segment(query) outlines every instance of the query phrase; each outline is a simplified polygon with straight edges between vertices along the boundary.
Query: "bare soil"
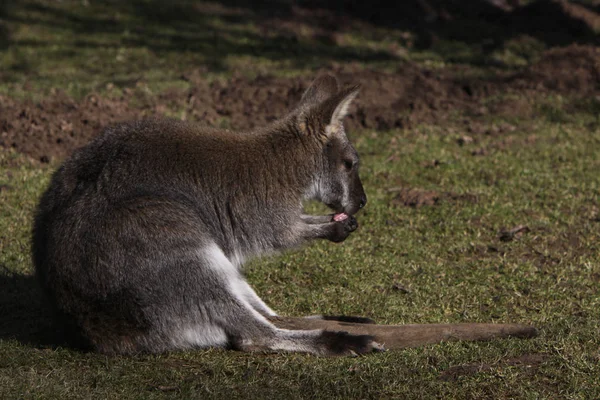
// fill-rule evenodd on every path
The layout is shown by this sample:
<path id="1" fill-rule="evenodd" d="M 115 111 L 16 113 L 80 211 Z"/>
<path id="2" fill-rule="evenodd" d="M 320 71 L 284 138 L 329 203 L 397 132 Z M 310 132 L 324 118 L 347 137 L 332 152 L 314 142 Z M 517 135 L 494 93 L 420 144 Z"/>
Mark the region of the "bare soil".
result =
<path id="1" fill-rule="evenodd" d="M 118 98 L 106 98 L 93 93 L 78 102 L 58 90 L 50 96 L 39 101 L 19 101 L 0 95 L 0 146 L 13 148 L 42 162 L 63 158 L 76 148 L 86 143 L 106 126 L 120 121 L 150 116 L 161 116 L 168 112 L 183 112 L 186 119 L 212 125 L 244 130 L 264 125 L 285 114 L 297 101 L 314 76 L 291 78 L 262 76 L 252 79 L 236 76 L 225 82 L 216 81 L 209 84 L 197 70 L 181 76 L 191 84 L 188 90 L 171 90 L 152 97 L 144 96 L 141 91 L 127 90 Z M 584 97 L 597 96 L 600 91 L 600 49 L 593 46 L 573 45 L 563 48 L 551 49 L 534 65 L 516 73 L 509 74 L 500 72 L 492 78 L 469 77 L 469 71 L 462 67 L 447 68 L 443 70 L 429 69 L 407 62 L 400 63 L 394 73 L 372 70 L 356 65 L 331 65 L 320 72 L 334 73 L 343 84 L 358 83 L 362 85 L 361 93 L 347 122 L 349 129 L 377 129 L 407 128 L 422 123 L 445 123 L 450 113 L 462 113 L 476 117 L 491 113 L 518 116 L 536 111 L 524 107 L 513 99 L 496 101 L 492 109 L 483 106 L 481 101 L 493 95 L 513 93 L 524 99 L 537 95 L 557 93 L 567 96 Z"/>

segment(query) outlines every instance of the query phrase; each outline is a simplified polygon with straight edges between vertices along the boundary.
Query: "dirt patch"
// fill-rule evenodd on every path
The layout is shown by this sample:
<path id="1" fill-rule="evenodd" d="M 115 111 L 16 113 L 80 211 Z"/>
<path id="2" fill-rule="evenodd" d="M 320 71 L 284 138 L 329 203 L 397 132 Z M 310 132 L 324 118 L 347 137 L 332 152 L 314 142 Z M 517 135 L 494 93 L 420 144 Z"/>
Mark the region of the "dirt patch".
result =
<path id="1" fill-rule="evenodd" d="M 401 188 L 398 194 L 394 197 L 393 202 L 394 203 L 417 208 L 424 206 L 432 206 L 438 204 L 442 196 L 442 194 L 436 191 L 431 191 L 413 188 Z"/>
<path id="2" fill-rule="evenodd" d="M 139 117 L 140 112 L 131 108 L 126 101 L 111 101 L 95 95 L 90 95 L 78 103 L 61 92 L 56 92 L 53 96 L 36 103 L 30 101 L 22 102 L 17 102 L 9 98 L 0 96 L 0 108 L 2 112 L 0 116 L 0 145 L 13 148 L 17 151 L 27 154 L 43 162 L 47 162 L 56 157 L 61 159 L 74 149 L 84 144 L 103 127 L 113 122 Z"/>
<path id="3" fill-rule="evenodd" d="M 546 52 L 540 61 L 521 73 L 516 74 L 511 80 L 515 89 L 532 89 L 544 91 L 548 90 L 563 93 L 578 93 L 582 95 L 589 95 L 597 93 L 600 88 L 600 48 L 588 46 L 573 45 L 565 48 L 552 49 Z"/>
<path id="4" fill-rule="evenodd" d="M 188 90 L 171 90 L 150 97 L 142 90 L 126 90 L 121 97 L 111 100 L 92 93 L 79 102 L 58 91 L 40 102 L 18 101 L 0 95 L 0 146 L 13 148 L 43 162 L 62 158 L 100 132 L 102 128 L 115 122 L 137 118 L 175 113 L 193 121 L 236 129 L 249 129 L 264 125 L 283 115 L 294 106 L 314 77 L 279 78 L 271 76 L 262 76 L 252 79 L 237 76 L 225 81 L 205 82 L 201 73 L 193 71 L 181 77 L 192 85 Z M 447 123 L 449 113 L 461 112 L 475 116 L 491 112 L 481 106 L 482 100 L 494 94 L 515 93 L 522 97 L 537 93 L 557 92 L 565 95 L 582 96 L 597 95 L 600 88 L 600 50 L 594 47 L 574 45 L 563 49 L 550 50 L 538 63 L 514 75 L 491 79 L 468 77 L 468 70 L 460 67 L 433 70 L 410 63 L 401 63 L 395 72 L 377 71 L 350 64 L 342 66 L 334 65 L 322 70 L 336 75 L 342 84 L 359 83 L 363 87 L 347 122 L 349 130 L 360 128 L 382 130 L 397 128 L 408 128 L 421 123 Z M 496 109 L 503 109 L 503 115 L 521 115 L 524 109 L 515 106 L 509 98 L 505 103 L 495 104 Z M 424 195 L 414 201 L 416 205 L 438 202 L 435 195 Z"/>
<path id="5" fill-rule="evenodd" d="M 463 109 L 471 105 L 470 99 L 473 95 L 471 90 L 440 71 L 433 71 L 421 68 L 411 63 L 406 63 L 399 66 L 396 74 L 366 69 L 360 66 L 350 65 L 341 67 L 333 66 L 326 71 L 337 76 L 342 84 L 361 84 L 361 93 L 354 105 L 354 111 L 347 120 L 347 124 L 350 129 L 362 128 L 384 130 L 410 126 L 414 123 L 433 122 L 452 109 L 459 108 Z M 314 77 L 287 79 L 268 77 L 260 77 L 253 81 L 248 81 L 242 78 L 235 78 L 224 85 L 219 84 L 214 88 L 213 99 L 219 114 L 229 117 L 233 128 L 255 127 L 271 121 L 283 114 L 297 102 Z M 477 90 L 482 91 L 481 85 L 477 85 Z"/>
<path id="6" fill-rule="evenodd" d="M 446 381 L 456 381 L 465 376 L 471 376 L 478 373 L 491 371 L 497 368 L 514 367 L 529 368 L 530 371 L 535 371 L 545 362 L 551 357 L 543 353 L 538 354 L 528 354 L 517 357 L 504 360 L 494 364 L 480 363 L 468 364 L 451 367 L 441 373 L 439 379 Z"/>

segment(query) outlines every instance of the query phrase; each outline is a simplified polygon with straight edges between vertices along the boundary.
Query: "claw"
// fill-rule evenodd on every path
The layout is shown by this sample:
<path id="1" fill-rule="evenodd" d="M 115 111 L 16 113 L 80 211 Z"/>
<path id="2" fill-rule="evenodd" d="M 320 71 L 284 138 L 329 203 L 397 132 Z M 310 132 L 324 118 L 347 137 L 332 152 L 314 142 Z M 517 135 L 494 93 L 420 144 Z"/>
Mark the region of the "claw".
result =
<path id="1" fill-rule="evenodd" d="M 387 351 L 387 350 L 384 345 L 384 344 L 376 342 L 373 342 L 372 344 L 373 348 L 373 352 L 383 352 Z"/>

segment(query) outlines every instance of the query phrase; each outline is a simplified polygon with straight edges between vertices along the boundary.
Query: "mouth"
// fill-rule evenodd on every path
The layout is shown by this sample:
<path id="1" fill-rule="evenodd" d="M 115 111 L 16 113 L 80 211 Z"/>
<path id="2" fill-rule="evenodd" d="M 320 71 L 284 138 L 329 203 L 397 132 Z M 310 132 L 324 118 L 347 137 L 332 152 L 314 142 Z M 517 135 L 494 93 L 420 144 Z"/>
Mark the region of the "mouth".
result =
<path id="1" fill-rule="evenodd" d="M 326 203 L 325 205 L 329 208 L 334 211 L 335 215 L 340 214 L 344 214 L 351 215 L 351 213 L 344 209 L 344 207 L 340 204 L 342 203 Z"/>
<path id="2" fill-rule="evenodd" d="M 338 222 L 343 221 L 354 215 L 358 210 L 351 209 L 347 209 L 339 203 L 326 203 L 325 205 L 329 208 L 335 212 L 332 216 L 332 220 Z"/>

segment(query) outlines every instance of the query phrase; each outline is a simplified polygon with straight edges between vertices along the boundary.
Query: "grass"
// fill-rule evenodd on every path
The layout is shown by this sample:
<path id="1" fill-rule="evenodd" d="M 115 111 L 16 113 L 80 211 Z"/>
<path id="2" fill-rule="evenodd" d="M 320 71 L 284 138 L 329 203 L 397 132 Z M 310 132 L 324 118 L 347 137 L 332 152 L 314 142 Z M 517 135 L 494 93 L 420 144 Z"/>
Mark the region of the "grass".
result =
<path id="1" fill-rule="evenodd" d="M 228 7 L 228 2 L 206 3 L 189 0 L 180 0 L 167 3 L 155 0 L 138 0 L 130 2 L 74 0 L 55 1 L 41 0 L 20 0 L 0 5 L 0 93 L 20 98 L 37 97 L 48 94 L 57 86 L 78 99 L 91 91 L 116 96 L 123 90 L 143 83 L 153 93 L 174 87 L 186 87 L 185 74 L 198 70 L 205 79 L 212 80 L 229 76 L 232 71 L 249 76 L 268 74 L 290 76 L 302 74 L 337 63 L 357 62 L 376 69 L 394 69 L 402 60 L 409 59 L 432 68 L 440 68 L 457 63 L 467 63 L 483 72 L 492 65 L 509 70 L 534 62 L 547 45 L 541 41 L 522 33 L 504 39 L 498 27 L 482 21 L 467 29 L 460 24 L 452 24 L 451 29 L 439 33 L 444 37 L 427 47 L 418 44 L 429 37 L 425 32 L 413 32 L 408 28 L 394 29 L 387 26 L 346 21 L 338 26 L 334 36 L 323 35 L 318 21 L 306 17 L 289 26 L 278 22 L 278 17 L 292 13 L 289 2 L 274 0 L 262 8 L 250 2 L 239 1 L 238 7 Z M 486 34 L 499 37 L 490 57 Z"/>
<path id="2" fill-rule="evenodd" d="M 189 397 L 242 398 L 270 396 L 300 398 L 379 398 L 383 397 L 468 398 L 492 397 L 497 398 L 597 398 L 600 394 L 600 358 L 597 322 L 600 318 L 600 264 L 598 212 L 599 179 L 596 173 L 598 137 L 579 125 L 546 123 L 534 130 L 512 132 L 512 141 L 489 137 L 463 147 L 437 127 L 423 127 L 417 132 L 358 133 L 355 142 L 363 157 L 363 177 L 371 201 L 360 217 L 361 229 L 343 244 L 317 243 L 302 250 L 253 262 L 248 268 L 249 279 L 264 299 L 283 314 L 298 315 L 318 313 L 367 315 L 383 323 L 485 322 L 491 321 L 531 323 L 541 329 L 541 337 L 531 340 L 501 340 L 483 343 L 449 343 L 358 358 L 326 359 L 297 354 L 251 355 L 220 350 L 197 351 L 156 356 L 114 357 L 80 353 L 64 348 L 38 348 L 12 339 L 0 340 L 0 398 L 14 398 L 22 396 L 118 398 Z M 2 192 L 1 265 L 23 276 L 31 272 L 28 251 L 29 226 L 35 202 L 46 183 L 53 168 L 40 168 L 15 155 L 3 154 L 3 184 L 11 188 Z M 405 207 L 395 199 L 398 185 L 471 195 L 444 200 L 438 206 Z M 499 230 L 525 224 L 531 231 L 510 242 L 499 241 Z M 531 367 L 509 361 L 531 355 L 543 355 L 543 362 Z M 477 366 L 471 372 L 454 376 L 444 372 L 462 366 Z M 494 148 L 485 157 L 470 154 L 474 147 Z M 437 167 L 428 167 L 432 158 L 441 161 Z M 500 139 L 510 144 L 499 147 Z"/>
<path id="3" fill-rule="evenodd" d="M 541 336 L 530 340 L 509 339 L 474 343 L 452 342 L 355 358 L 322 358 L 299 354 L 247 354 L 216 349 L 129 357 L 108 357 L 50 345 L 41 338 L 53 330 L 32 274 L 29 247 L 31 221 L 37 201 L 58 164 L 43 165 L 4 148 L 0 152 L 0 398 L 361 398 L 545 398 L 600 399 L 600 203 L 598 99 L 576 100 L 551 95 L 535 102 L 537 120 L 479 118 L 487 128 L 511 123 L 516 129 L 488 135 L 473 135 L 452 125 L 425 125 L 409 130 L 351 132 L 352 138 L 362 158 L 362 176 L 370 202 L 359 216 L 360 228 L 342 245 L 320 242 L 296 251 L 251 262 L 247 269 L 248 279 L 265 301 L 283 315 L 344 314 L 369 316 L 381 323 L 519 322 L 538 326 Z M 307 36 L 292 44 L 283 34 L 267 40 L 260 31 L 262 12 L 238 15 L 221 8 L 208 12 L 187 1 L 156 9 L 158 2 L 22 1 L 0 7 L 0 45 L 5 34 L 9 43 L 0 50 L 0 94 L 15 97 L 43 97 L 55 86 L 77 97 L 97 90 L 109 96 L 108 83 L 118 91 L 142 81 L 150 86 L 149 96 L 169 87 L 186 85 L 180 74 L 204 66 L 207 79 L 223 79 L 234 73 L 304 74 L 327 63 L 355 60 L 367 67 L 386 68 L 398 55 L 395 42 L 408 46 L 401 56 L 440 69 L 453 62 L 472 64 L 471 73 L 493 74 L 482 63 L 476 44 L 440 42 L 427 51 L 408 47 L 416 34 L 380 28 L 362 33 L 343 32 L 338 48 Z M 538 57 L 544 46 L 535 39 L 513 40 L 491 55 L 511 68 L 528 64 Z M 438 204 L 416 208 L 403 205 L 399 187 L 436 191 Z M 509 241 L 501 241 L 501 231 L 522 225 L 529 228 Z M 463 135 L 472 135 L 474 140 L 458 143 Z"/>
<path id="4" fill-rule="evenodd" d="M 92 91 L 107 92 L 107 86 L 121 88 L 134 87 L 139 82 L 147 83 L 152 92 L 183 85 L 182 74 L 202 67 L 204 77 L 214 79 L 228 75 L 232 69 L 239 69 L 242 73 L 250 76 L 266 72 L 293 75 L 320 67 L 329 62 L 356 59 L 367 61 L 388 61 L 396 58 L 382 50 L 369 47 L 375 41 L 365 39 L 359 44 L 335 47 L 313 38 L 308 27 L 308 33 L 296 36 L 274 25 L 268 34 L 260 33 L 259 26 L 268 17 L 250 8 L 231 11 L 219 6 L 201 7 L 194 1 L 181 1 L 168 3 L 152 0 L 125 2 L 97 1 L 30 1 L 26 0 L 2 6 L 0 17 L 5 20 L 7 41 L 0 63 L 0 70 L 4 71 L 0 92 L 23 97 L 49 92 L 51 88 L 60 87 L 77 98 Z"/>

